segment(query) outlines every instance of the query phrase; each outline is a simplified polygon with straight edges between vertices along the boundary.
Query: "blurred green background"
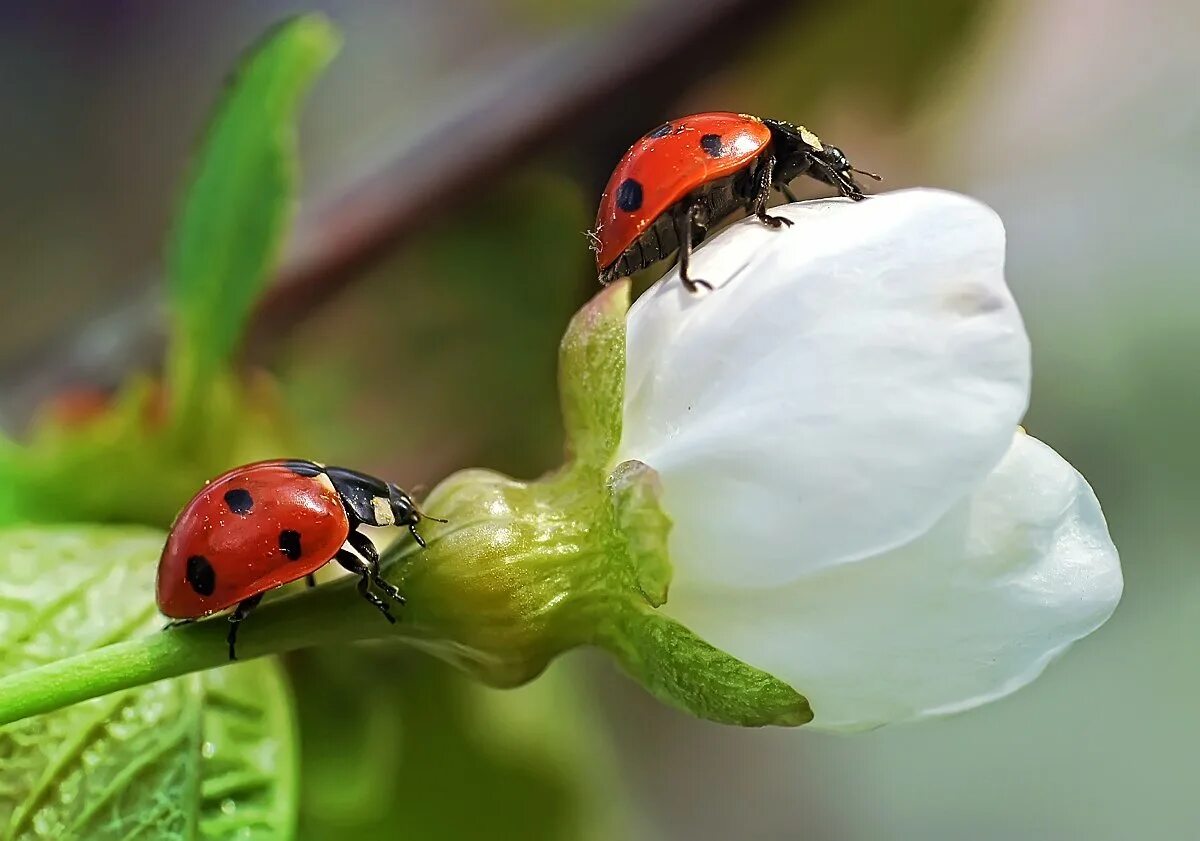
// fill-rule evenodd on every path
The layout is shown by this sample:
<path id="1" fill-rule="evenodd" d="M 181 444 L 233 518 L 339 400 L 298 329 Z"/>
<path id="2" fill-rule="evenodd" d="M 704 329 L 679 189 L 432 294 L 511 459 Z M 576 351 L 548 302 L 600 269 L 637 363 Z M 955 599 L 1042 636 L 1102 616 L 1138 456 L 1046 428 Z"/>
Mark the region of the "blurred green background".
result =
<path id="1" fill-rule="evenodd" d="M 848 737 L 784 731 L 741 731 L 698 722 L 658 705 L 597 654 L 573 654 L 530 687 L 506 694 L 478 688 L 428 660 L 381 646 L 289 656 L 303 736 L 304 838 L 681 839 L 1188 839 L 1200 837 L 1200 730 L 1191 714 L 1200 691 L 1200 568 L 1196 566 L 1200 409 L 1199 223 L 1200 5 L 1187 0 L 858 2 L 746 4 L 747 27 L 728 26 L 726 50 L 705 43 L 654 97 L 623 87 L 578 105 L 577 127 L 499 159 L 465 187 L 455 182 L 352 284 L 341 278 L 323 305 L 255 340 L 250 360 L 276 374 L 305 436 L 322 458 L 384 473 L 408 485 L 432 482 L 459 466 L 484 465 L 530 477 L 556 464 L 561 448 L 554 384 L 555 347 L 569 314 L 596 289 L 584 232 L 606 173 L 630 141 L 667 116 L 727 108 L 804 122 L 886 177 L 886 189 L 921 184 L 965 191 L 995 206 L 1009 229 L 1009 276 L 1033 337 L 1035 376 L 1029 431 L 1052 444 L 1094 484 L 1123 557 L 1127 594 L 1112 621 L 1015 697 L 951 720 Z M 0 421 L 17 434 L 49 388 L 104 380 L 116 368 L 155 368 L 154 337 L 130 343 L 152 281 L 193 138 L 236 55 L 294 3 L 147 4 L 72 2 L 42 6 L 0 1 L 0 327 Z M 613 25 L 653 3 L 408 0 L 404 2 L 313 2 L 343 29 L 347 45 L 312 94 L 301 127 L 306 208 L 410 148 L 451 116 L 522 96 L 516 67 L 561 45 L 605 38 Z M 86 355 L 114 365 L 61 373 L 60 352 L 83 336 Z"/>

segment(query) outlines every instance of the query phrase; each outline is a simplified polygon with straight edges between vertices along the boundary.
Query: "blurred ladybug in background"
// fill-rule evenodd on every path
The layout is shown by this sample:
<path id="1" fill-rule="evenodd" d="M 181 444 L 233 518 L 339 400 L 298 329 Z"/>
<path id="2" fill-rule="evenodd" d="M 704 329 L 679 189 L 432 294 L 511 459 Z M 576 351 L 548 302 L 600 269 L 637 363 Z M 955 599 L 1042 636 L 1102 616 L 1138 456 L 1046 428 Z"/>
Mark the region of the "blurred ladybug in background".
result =
<path id="1" fill-rule="evenodd" d="M 865 197 L 852 172 L 880 180 L 878 175 L 854 168 L 839 148 L 824 143 L 806 128 L 781 121 L 728 112 L 708 112 L 666 122 L 639 140 L 618 163 L 600 200 L 595 229 L 590 233 L 601 284 L 646 268 L 678 249 L 681 281 L 693 292 L 700 286 L 712 288 L 707 282 L 689 277 L 689 260 L 693 247 L 703 240 L 709 228 L 743 207 L 773 229 L 792 222 L 786 218 L 768 215 L 766 206 L 773 188 L 796 201 L 787 184 L 802 174 L 836 187 L 842 196 L 858 201 Z"/>
<path id="2" fill-rule="evenodd" d="M 159 562 L 157 577 L 157 602 L 161 613 L 183 624 L 237 605 L 229 619 L 229 658 L 234 661 L 238 626 L 262 599 L 266 591 L 305 577 L 313 584 L 312 573 L 332 559 L 359 576 L 358 592 L 394 624 L 389 605 L 369 589 L 372 582 L 399 606 L 405 602 L 398 589 L 380 576 L 378 552 L 369 537 L 357 530 L 363 525 L 407 527 L 420 546 L 426 546 L 415 527 L 424 517 L 408 493 L 393 484 L 359 472 L 301 460 L 275 460 L 236 468 L 209 482 L 177 515 Z"/>

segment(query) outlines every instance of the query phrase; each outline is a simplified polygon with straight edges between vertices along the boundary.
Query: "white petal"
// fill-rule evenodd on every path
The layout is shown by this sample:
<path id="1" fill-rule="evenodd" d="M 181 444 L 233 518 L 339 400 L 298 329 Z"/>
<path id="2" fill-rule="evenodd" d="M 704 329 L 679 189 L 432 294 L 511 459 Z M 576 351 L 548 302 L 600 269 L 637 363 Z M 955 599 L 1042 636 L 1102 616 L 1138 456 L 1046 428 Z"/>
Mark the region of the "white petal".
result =
<path id="1" fill-rule="evenodd" d="M 674 587 L 665 610 L 714 645 L 782 679 L 807 696 L 816 715 L 812 726 L 828 729 L 855 729 L 968 709 L 1010 693 L 1033 680 L 1058 653 L 1102 624 L 1116 607 L 1123 587 L 1119 561 L 1097 500 L 1083 477 L 1044 443 L 1019 433 L 1005 458 L 972 498 L 956 507 L 927 534 L 907 546 L 873 557 L 824 569 L 782 588 L 734 591 L 713 587 Z"/>
<path id="2" fill-rule="evenodd" d="M 695 253 L 692 275 L 720 287 L 713 295 L 690 295 L 673 272 L 636 302 L 628 318 L 626 405 L 620 458 L 644 461 L 662 477 L 665 509 L 675 523 L 670 542 L 677 580 L 766 585 L 785 582 L 832 562 L 869 555 L 908 541 L 927 529 L 984 477 L 1002 456 L 1028 402 L 1030 350 L 1021 319 L 1003 279 L 1004 229 L 993 211 L 973 200 L 944 191 L 914 190 L 877 196 L 859 203 L 833 199 L 772 209 L 796 222 L 790 229 L 770 230 L 752 217 L 734 225 Z"/>

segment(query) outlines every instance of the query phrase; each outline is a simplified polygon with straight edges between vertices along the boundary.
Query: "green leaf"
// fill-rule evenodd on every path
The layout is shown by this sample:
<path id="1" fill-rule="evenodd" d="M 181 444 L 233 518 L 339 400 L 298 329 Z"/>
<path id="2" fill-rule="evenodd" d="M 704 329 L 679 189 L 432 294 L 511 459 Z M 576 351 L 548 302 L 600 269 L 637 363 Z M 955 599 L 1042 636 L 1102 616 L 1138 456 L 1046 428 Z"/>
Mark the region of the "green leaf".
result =
<path id="1" fill-rule="evenodd" d="M 16 841 L 103 841 L 121 839 L 282 839 L 294 834 L 297 784 L 293 714 L 283 678 L 274 663 L 255 662 L 201 675 L 192 675 L 119 692 L 0 728 L 0 838 Z M 54 530 L 0 529 L 0 673 L 9 674 L 132 636 L 156 632 L 162 623 L 153 606 L 154 567 L 164 536 L 148 529 L 81 527 Z"/>
<path id="2" fill-rule="evenodd" d="M 207 672 L 199 676 L 203 691 L 201 767 L 200 839 L 243 839 L 247 841 L 275 841 L 293 836 L 298 812 L 298 784 L 297 732 L 290 690 L 282 669 L 275 660 L 258 660 Z"/>
<path id="3" fill-rule="evenodd" d="M 165 526 L 201 483 L 233 465 L 288 452 L 287 434 L 274 389 L 262 379 L 236 379 L 227 366 L 254 303 L 274 267 L 292 211 L 296 183 L 295 117 L 303 92 L 336 50 L 338 35 L 323 17 L 308 15 L 289 20 L 272 31 L 243 62 L 220 103 L 199 151 L 168 249 L 168 293 L 174 328 L 167 366 L 167 386 L 135 377 L 127 381 L 104 409 L 88 419 L 65 422 L 52 416 L 40 419 L 27 447 L 21 448 L 0 437 L 0 524 L 47 522 L 134 522 Z"/>
<path id="4" fill-rule="evenodd" d="M 225 366 L 234 350 L 253 305 L 275 265 L 293 210 L 297 176 L 295 119 L 302 96 L 336 51 L 340 39 L 329 22 L 315 14 L 290 19 L 276 28 L 245 58 L 216 109 L 194 164 L 190 181 L 167 252 L 168 298 L 175 322 L 168 368 L 176 417 L 183 417 L 197 408 L 207 383 Z"/>

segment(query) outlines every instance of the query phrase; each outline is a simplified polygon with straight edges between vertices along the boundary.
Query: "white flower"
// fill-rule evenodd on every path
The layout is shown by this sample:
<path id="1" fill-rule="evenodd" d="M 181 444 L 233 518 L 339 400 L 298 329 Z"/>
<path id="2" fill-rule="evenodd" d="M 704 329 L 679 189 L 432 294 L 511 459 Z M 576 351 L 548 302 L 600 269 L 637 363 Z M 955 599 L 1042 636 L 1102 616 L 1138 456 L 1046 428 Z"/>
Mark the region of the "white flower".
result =
<path id="1" fill-rule="evenodd" d="M 796 225 L 773 231 L 750 217 L 695 252 L 690 274 L 718 287 L 711 295 L 691 295 L 672 272 L 633 305 L 628 318 L 626 403 L 619 459 L 641 460 L 660 474 L 665 512 L 674 520 L 669 545 L 674 574 L 665 611 L 717 647 L 783 680 L 810 699 L 818 728 L 853 729 L 963 710 L 1008 694 L 1035 678 L 1054 656 L 1107 620 L 1123 590 L 1119 562 L 1097 502 L 1085 480 L 1049 447 L 1017 430 L 1029 398 L 1029 341 L 1003 276 L 1004 229 L 994 212 L 974 200 L 941 191 L 911 190 L 878 196 L 860 203 L 832 200 L 775 208 Z"/>

